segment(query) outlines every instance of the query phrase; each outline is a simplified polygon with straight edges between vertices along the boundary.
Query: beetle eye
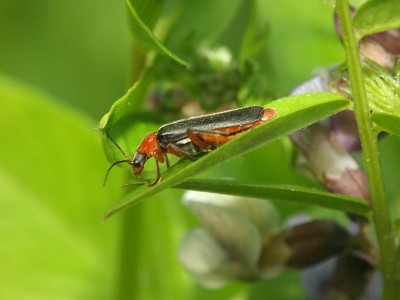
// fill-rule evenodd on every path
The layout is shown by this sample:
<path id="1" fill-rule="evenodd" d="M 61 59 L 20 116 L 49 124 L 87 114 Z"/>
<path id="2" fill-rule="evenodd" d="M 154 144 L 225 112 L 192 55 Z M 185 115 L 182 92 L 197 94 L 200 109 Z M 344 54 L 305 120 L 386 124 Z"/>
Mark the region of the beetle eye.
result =
<path id="1" fill-rule="evenodd" d="M 133 166 L 137 168 L 142 166 L 141 162 L 137 159 L 136 159 L 134 160 L 133 161 Z"/>
<path id="2" fill-rule="evenodd" d="M 134 157 L 133 158 L 132 163 L 133 167 L 138 168 L 142 168 L 146 162 L 147 160 L 147 156 L 145 154 L 141 153 L 136 153 Z"/>

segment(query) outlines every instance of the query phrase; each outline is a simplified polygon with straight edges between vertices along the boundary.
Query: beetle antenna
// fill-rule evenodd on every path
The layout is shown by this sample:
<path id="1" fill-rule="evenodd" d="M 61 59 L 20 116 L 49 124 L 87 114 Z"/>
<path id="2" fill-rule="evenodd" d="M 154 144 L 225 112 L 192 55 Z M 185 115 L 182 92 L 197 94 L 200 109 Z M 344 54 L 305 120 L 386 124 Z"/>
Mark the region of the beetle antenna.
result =
<path id="1" fill-rule="evenodd" d="M 108 176 L 111 170 L 115 165 L 126 162 L 126 163 L 130 163 L 131 160 L 125 152 L 116 142 L 110 135 L 107 130 L 106 132 L 105 132 L 108 139 L 112 142 L 125 158 L 126 159 L 115 162 L 109 167 L 107 171 L 103 182 L 103 186 L 105 186 L 108 178 Z"/>
<path id="2" fill-rule="evenodd" d="M 111 141 L 123 155 L 126 159 L 126 160 L 130 160 L 129 157 L 124 151 L 116 142 L 109 134 L 107 130 L 106 132 L 107 138 L 111 140 Z"/>
<path id="3" fill-rule="evenodd" d="M 103 182 L 103 186 L 105 186 L 107 181 L 108 176 L 111 170 L 115 165 L 126 162 L 127 163 L 129 163 L 130 160 L 126 159 L 127 160 L 122 160 L 115 162 L 109 167 L 107 171 Z"/>

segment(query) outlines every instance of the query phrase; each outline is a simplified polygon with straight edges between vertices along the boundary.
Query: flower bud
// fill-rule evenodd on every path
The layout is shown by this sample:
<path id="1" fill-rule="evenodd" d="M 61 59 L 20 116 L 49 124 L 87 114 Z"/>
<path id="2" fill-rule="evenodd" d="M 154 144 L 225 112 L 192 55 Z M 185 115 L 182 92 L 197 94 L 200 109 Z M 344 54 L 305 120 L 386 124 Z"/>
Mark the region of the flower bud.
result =
<path id="1" fill-rule="evenodd" d="M 382 279 L 380 273 L 375 270 L 374 266 L 366 256 L 353 251 L 347 251 L 340 255 L 331 258 L 318 265 L 310 267 L 302 272 L 301 276 L 303 285 L 307 295 L 307 299 L 316 300 L 355 299 L 375 300 L 380 298 L 382 290 Z"/>
<path id="2" fill-rule="evenodd" d="M 243 197 L 239 197 L 209 193 L 188 191 L 184 197 L 184 202 L 199 220 L 202 226 L 189 232 L 182 241 L 179 251 L 179 259 L 183 266 L 202 284 L 212 288 L 220 287 L 233 280 L 255 280 L 269 276 L 276 275 L 282 268 L 282 262 L 287 259 L 287 253 L 282 248 L 274 254 L 274 258 L 284 255 L 282 259 L 275 260 L 267 269 L 260 270 L 258 263 L 263 246 L 272 245 L 276 241 L 271 237 L 275 234 L 278 224 L 278 214 L 274 207 L 267 201 Z M 277 240 L 278 246 L 287 246 Z"/>
<path id="3" fill-rule="evenodd" d="M 333 192 L 367 198 L 368 200 L 369 196 L 367 181 L 365 175 L 355 160 L 342 146 L 337 140 L 333 133 L 326 127 L 319 124 L 314 124 L 301 131 L 296 132 L 290 136 L 295 144 L 296 144 L 308 161 L 308 165 L 311 171 L 317 179 L 326 186 L 329 190 Z"/>
<path id="4" fill-rule="evenodd" d="M 284 241 L 291 251 L 291 254 L 285 265 L 289 267 L 298 268 L 304 268 L 320 262 L 332 256 L 340 253 L 348 247 L 351 236 L 346 230 L 335 222 L 328 220 L 314 220 L 288 229 L 284 234 Z"/>
<path id="5" fill-rule="evenodd" d="M 345 110 L 336 114 L 331 117 L 331 127 L 338 141 L 347 151 L 352 152 L 361 151 L 361 144 L 358 132 L 358 129 L 355 117 L 354 112 L 349 110 Z"/>
<path id="6" fill-rule="evenodd" d="M 374 61 L 383 67 L 387 69 L 392 69 L 397 59 L 400 54 L 400 28 L 390 30 L 376 33 L 363 37 L 360 43 L 360 53 L 364 56 Z"/>

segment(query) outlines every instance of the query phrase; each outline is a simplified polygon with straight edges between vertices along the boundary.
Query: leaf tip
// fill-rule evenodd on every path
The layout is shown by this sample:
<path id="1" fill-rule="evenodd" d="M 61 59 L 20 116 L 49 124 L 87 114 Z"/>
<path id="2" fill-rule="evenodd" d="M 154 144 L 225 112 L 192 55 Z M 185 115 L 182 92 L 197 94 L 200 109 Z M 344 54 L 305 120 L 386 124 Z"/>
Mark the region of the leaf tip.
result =
<path id="1" fill-rule="evenodd" d="M 112 212 L 108 210 L 109 211 L 106 211 L 101 222 L 101 224 L 104 224 L 113 214 Z"/>

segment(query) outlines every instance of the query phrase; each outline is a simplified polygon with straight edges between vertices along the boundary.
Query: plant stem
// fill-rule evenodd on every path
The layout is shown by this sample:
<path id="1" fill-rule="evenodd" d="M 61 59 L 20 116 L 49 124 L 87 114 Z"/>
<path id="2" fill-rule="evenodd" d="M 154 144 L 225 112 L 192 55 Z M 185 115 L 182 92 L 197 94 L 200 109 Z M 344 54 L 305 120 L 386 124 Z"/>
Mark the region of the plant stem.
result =
<path id="1" fill-rule="evenodd" d="M 355 39 L 352 24 L 349 5 L 347 0 L 337 0 L 337 11 L 343 34 L 343 41 L 346 52 L 346 58 L 354 104 L 354 112 L 356 117 L 364 158 L 369 184 L 374 223 L 380 250 L 380 268 L 383 275 L 384 285 L 383 299 L 400 299 L 400 288 L 397 269 L 395 236 L 386 200 L 377 140 L 377 136 L 373 133 L 372 123 L 370 119 L 370 111 L 367 97 L 363 81 L 361 65 L 358 49 L 358 44 Z"/>
<path id="2" fill-rule="evenodd" d="M 133 230 L 136 228 L 140 228 L 140 224 L 142 223 L 144 206 L 138 205 L 135 209 L 127 210 L 123 216 L 123 220 L 121 226 L 121 235 L 120 254 L 119 269 L 117 275 L 117 282 L 115 299 L 122 300 L 137 299 L 137 284 L 135 284 L 137 276 L 137 267 L 142 253 L 140 253 L 140 247 L 138 247 L 138 242 L 141 238 L 141 230 Z"/>
<path id="3" fill-rule="evenodd" d="M 128 300 L 137 298 L 137 286 L 134 282 L 137 275 L 136 270 L 141 254 L 137 245 L 137 241 L 141 239 L 141 231 L 132 229 L 141 227 L 144 206 L 137 206 L 135 209 L 127 210 L 122 217 L 123 219 L 121 226 L 120 257 L 119 266 L 116 283 L 116 294 L 115 298 L 119 300 Z M 134 85 L 138 81 L 139 81 L 145 69 L 146 55 L 137 45 L 132 45 L 132 62 L 130 76 L 130 86 Z M 128 191 L 124 189 L 126 193 Z"/>

